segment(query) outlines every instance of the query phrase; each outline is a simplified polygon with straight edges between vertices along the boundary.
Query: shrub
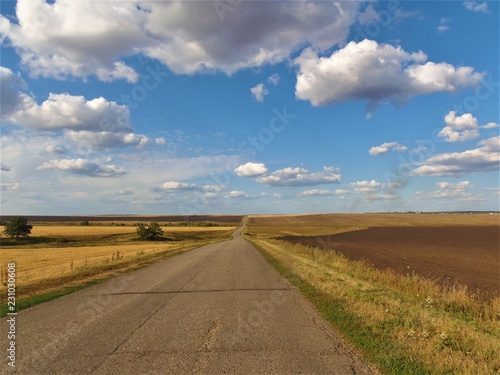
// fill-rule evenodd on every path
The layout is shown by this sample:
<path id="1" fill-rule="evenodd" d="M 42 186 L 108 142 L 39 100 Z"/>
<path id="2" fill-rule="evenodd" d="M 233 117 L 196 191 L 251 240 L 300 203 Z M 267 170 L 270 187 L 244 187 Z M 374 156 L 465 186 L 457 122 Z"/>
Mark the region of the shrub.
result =
<path id="1" fill-rule="evenodd" d="M 149 225 L 141 223 L 137 225 L 137 233 L 139 236 L 141 240 L 157 240 L 163 235 L 163 231 L 159 223 L 155 222 L 151 222 Z"/>

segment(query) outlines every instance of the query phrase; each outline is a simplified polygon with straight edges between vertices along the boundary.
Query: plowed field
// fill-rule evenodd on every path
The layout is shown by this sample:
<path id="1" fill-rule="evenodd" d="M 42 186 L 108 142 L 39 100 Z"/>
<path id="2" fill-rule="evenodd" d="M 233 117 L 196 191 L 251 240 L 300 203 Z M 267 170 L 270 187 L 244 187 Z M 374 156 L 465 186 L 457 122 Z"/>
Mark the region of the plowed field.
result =
<path id="1" fill-rule="evenodd" d="M 304 244 L 325 249 L 335 250 L 354 260 L 365 260 L 381 269 L 391 268 L 400 273 L 406 274 L 414 272 L 425 277 L 433 278 L 445 285 L 466 285 L 469 291 L 475 292 L 478 290 L 487 294 L 500 295 L 500 226 L 446 226 L 444 227 L 378 227 L 326 236 L 286 236 L 277 238 L 288 242 Z"/>

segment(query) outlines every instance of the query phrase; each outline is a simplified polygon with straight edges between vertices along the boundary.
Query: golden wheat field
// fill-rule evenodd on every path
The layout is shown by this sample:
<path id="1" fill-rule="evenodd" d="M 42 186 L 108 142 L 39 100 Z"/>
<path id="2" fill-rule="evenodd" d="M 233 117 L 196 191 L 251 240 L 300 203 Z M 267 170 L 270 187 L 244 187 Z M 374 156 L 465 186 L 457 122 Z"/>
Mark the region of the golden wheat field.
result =
<path id="1" fill-rule="evenodd" d="M 136 234 L 136 227 L 132 226 L 78 226 L 56 225 L 34 225 L 31 234 L 32 237 L 41 236 L 77 236 L 100 235 L 127 234 Z M 195 231 L 199 232 L 214 231 L 225 231 L 234 229 L 234 227 L 225 227 L 221 226 L 207 227 L 186 227 L 181 226 L 177 227 L 163 227 L 164 234 L 180 232 L 191 232 Z"/>
<path id="2" fill-rule="evenodd" d="M 3 265 L 12 262 L 16 262 L 16 280 L 19 287 L 32 287 L 52 279 L 59 280 L 76 275 L 79 271 L 91 268 L 105 267 L 116 263 L 133 265 L 138 260 L 159 253 L 172 253 L 188 247 L 194 247 L 226 238 L 236 228 L 227 226 L 203 227 L 163 227 L 165 241 L 139 241 L 134 226 L 83 226 L 61 225 L 34 225 L 29 239 L 17 241 L 2 236 L 2 247 L 1 256 Z M 5 272 L 2 268 L 1 273 L 3 281 Z M 0 289 L 5 287 L 0 284 Z"/>

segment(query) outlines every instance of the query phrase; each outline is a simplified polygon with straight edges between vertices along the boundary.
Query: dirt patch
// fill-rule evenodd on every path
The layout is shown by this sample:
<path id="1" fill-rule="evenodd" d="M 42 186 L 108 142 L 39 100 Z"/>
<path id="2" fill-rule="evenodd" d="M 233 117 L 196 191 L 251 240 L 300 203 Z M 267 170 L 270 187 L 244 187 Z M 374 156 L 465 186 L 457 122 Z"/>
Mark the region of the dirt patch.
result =
<path id="1" fill-rule="evenodd" d="M 353 260 L 366 260 L 379 269 L 391 268 L 402 274 L 408 274 L 414 272 L 425 277 L 432 278 L 447 286 L 459 285 L 467 285 L 468 290 L 475 292 L 479 290 L 486 295 L 500 295 L 500 226 L 473 226 L 468 227 L 449 226 L 447 227 L 378 227 L 326 236 L 299 237 L 295 236 L 286 236 L 277 238 L 293 243 L 299 243 L 320 248 L 336 250 Z"/>

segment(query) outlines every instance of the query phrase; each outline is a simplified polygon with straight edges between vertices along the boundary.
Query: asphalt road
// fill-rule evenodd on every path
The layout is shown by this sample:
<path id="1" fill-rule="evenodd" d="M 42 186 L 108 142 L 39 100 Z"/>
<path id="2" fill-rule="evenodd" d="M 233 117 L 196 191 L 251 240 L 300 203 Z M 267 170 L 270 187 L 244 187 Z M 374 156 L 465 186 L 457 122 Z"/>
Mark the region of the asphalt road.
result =
<path id="1" fill-rule="evenodd" d="M 298 292 L 294 289 L 271 267 L 254 247 L 242 238 L 240 229 L 231 241 L 208 245 L 99 285 L 20 312 L 16 315 L 16 372 L 20 374 L 275 374 L 363 374 L 373 373 L 354 350 L 350 349 Z M 3 318 L 1 324 L 2 373 L 11 373 L 6 356 L 9 346 L 7 335 L 9 323 Z"/>

